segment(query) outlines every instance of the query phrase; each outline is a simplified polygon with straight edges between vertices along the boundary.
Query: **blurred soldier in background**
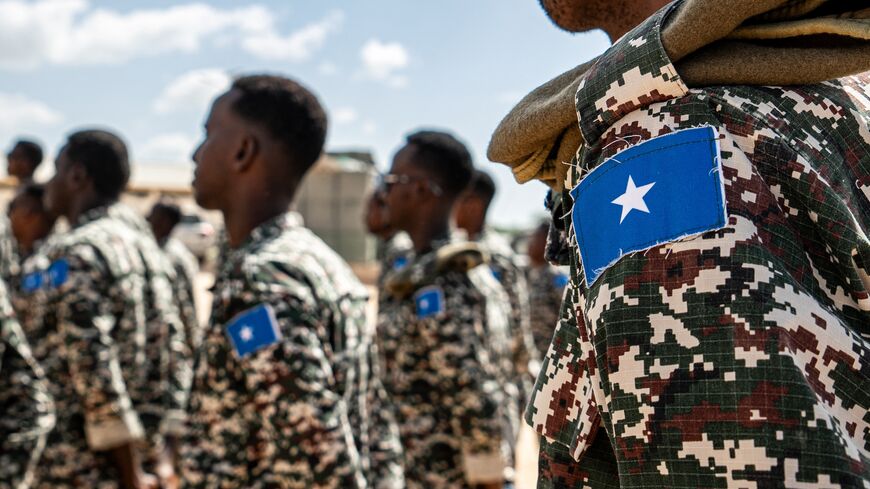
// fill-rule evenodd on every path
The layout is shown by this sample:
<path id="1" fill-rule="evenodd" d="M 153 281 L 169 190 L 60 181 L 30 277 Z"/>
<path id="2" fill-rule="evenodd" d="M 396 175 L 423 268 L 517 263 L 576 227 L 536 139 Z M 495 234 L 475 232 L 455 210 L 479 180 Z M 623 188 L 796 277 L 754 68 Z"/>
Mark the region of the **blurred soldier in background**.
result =
<path id="1" fill-rule="evenodd" d="M 9 204 L 7 213 L 18 252 L 19 259 L 23 262 L 37 250 L 49 236 L 54 228 L 57 218 L 46 210 L 43 199 L 45 190 L 44 185 L 29 182 L 23 184 L 17 189 L 16 194 Z"/>
<path id="2" fill-rule="evenodd" d="M 34 173 L 42 162 L 44 157 L 43 151 L 40 145 L 34 141 L 23 139 L 19 139 L 15 143 L 7 155 L 7 174 L 15 178 L 22 183 L 32 181 Z"/>
<path id="3" fill-rule="evenodd" d="M 516 254 L 506 238 L 487 226 L 486 221 L 487 214 L 496 192 L 495 182 L 486 172 L 475 170 L 469 183 L 457 201 L 454 214 L 457 227 L 465 234 L 468 240 L 477 244 L 489 257 L 489 267 L 492 274 L 506 292 L 510 314 L 508 344 L 494 346 L 492 351 L 506 350 L 510 352 L 500 369 L 508 381 L 505 389 L 506 401 L 514 405 L 508 408 L 510 436 L 514 443 L 519 435 L 520 414 L 525 406 L 531 391 L 533 381 L 532 372 L 536 373 L 539 363 L 530 328 L 529 303 L 529 292 L 525 277 L 518 264 Z M 487 341 L 490 347 L 499 335 L 487 335 Z"/>
<path id="4" fill-rule="evenodd" d="M 57 406 L 58 422 L 48 441 L 43 462 L 38 467 L 38 487 L 122 486 L 130 488 L 155 486 L 157 479 L 141 470 L 142 442 L 146 434 L 140 418 L 158 416 L 163 412 L 164 386 L 149 384 L 149 379 L 160 376 L 161 364 L 153 364 L 147 353 L 150 332 L 147 327 L 145 306 L 146 284 L 144 268 L 135 234 L 107 215 L 108 209 L 117 199 L 130 177 L 126 147 L 117 136 L 105 131 L 90 130 L 72 133 L 58 156 L 55 175 L 46 186 L 44 203 L 50 213 L 66 217 L 70 224 L 70 231 L 51 240 L 44 250 L 46 269 L 32 272 L 22 278 L 21 293 L 33 294 L 38 308 L 42 308 L 40 336 L 32 336 L 50 387 Z M 153 349 L 168 349 L 161 339 Z"/>
<path id="5" fill-rule="evenodd" d="M 554 23 L 573 32 L 602 27 L 616 43 L 600 57 L 559 76 L 529 94 L 500 124 L 489 147 L 489 158 L 511 165 L 518 180 L 543 179 L 554 189 L 553 226 L 565 231 L 570 248 L 571 285 L 526 418 L 543 436 L 539 487 L 867 487 L 870 482 L 870 343 L 870 264 L 868 184 L 870 141 L 870 67 L 870 15 L 865 4 L 846 2 L 706 0 L 675 1 L 645 20 L 663 1 L 543 0 L 542 4 Z"/>
<path id="6" fill-rule="evenodd" d="M 510 440 L 506 439 L 503 360 L 509 358 L 507 297 L 484 263 L 484 254 L 476 244 L 451 242 L 450 219 L 457 199 L 471 177 L 473 169 L 470 155 L 464 145 L 446 132 L 422 131 L 409 135 L 405 146 L 396 153 L 390 173 L 384 176 L 382 184 L 391 226 L 408 234 L 414 245 L 414 255 L 405 267 L 387 272 L 377 331 L 384 360 L 385 383 L 397 414 L 405 455 L 406 477 L 410 488 L 444 488 L 499 487 L 510 476 Z M 497 360 L 488 352 L 501 346 Z"/>
<path id="7" fill-rule="evenodd" d="M 546 354 L 556 326 L 558 321 L 560 306 L 568 280 L 567 274 L 545 260 L 545 252 L 550 226 L 549 221 L 539 225 L 529 237 L 527 254 L 529 259 L 528 268 L 526 274 L 528 281 L 531 325 L 531 329 L 537 350 L 541 356 Z"/>
<path id="8" fill-rule="evenodd" d="M 223 212 L 228 244 L 218 267 L 211 318 L 198 355 L 191 404 L 191 424 L 184 448 L 183 476 L 187 487 L 310 487 L 315 488 L 402 487 L 401 450 L 376 368 L 372 368 L 374 325 L 367 317 L 368 292 L 340 257 L 302 225 L 300 216 L 288 211 L 302 179 L 321 155 L 326 133 L 326 115 L 313 93 L 294 81 L 279 76 L 257 75 L 237 79 L 230 90 L 215 100 L 206 123 L 206 137 L 195 153 L 196 168 L 193 186 L 197 202 L 205 208 Z"/>
<path id="9" fill-rule="evenodd" d="M 194 286 L 199 267 L 197 260 L 184 244 L 172 237 L 172 231 L 181 220 L 181 212 L 178 206 L 172 203 L 158 202 L 152 208 L 147 219 L 157 243 L 167 256 L 175 271 L 175 279 L 172 283 L 175 302 L 185 329 L 185 333 L 190 351 L 195 352 L 198 348 L 202 335 L 202 329 L 196 313 L 195 291 Z"/>

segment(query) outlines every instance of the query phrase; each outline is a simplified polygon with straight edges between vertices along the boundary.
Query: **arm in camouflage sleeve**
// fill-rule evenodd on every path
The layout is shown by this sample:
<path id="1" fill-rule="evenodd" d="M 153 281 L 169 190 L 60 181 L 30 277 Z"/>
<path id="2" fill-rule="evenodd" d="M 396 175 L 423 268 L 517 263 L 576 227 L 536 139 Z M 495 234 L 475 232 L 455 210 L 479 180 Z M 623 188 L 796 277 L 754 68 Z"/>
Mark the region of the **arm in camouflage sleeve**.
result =
<path id="1" fill-rule="evenodd" d="M 1 311 L 0 324 L 0 488 L 29 488 L 33 469 L 39 460 L 48 433 L 54 425 L 54 415 L 53 406 L 40 369 L 33 358 L 23 332 L 11 314 L 10 308 L 0 306 Z M 0 301 L 5 301 L 5 289 L 0 281 Z"/>
<path id="2" fill-rule="evenodd" d="M 481 334 L 473 329 L 482 325 L 482 317 L 471 318 L 459 317 L 455 311 L 474 311 L 473 314 L 484 314 L 482 308 L 464 303 L 463 296 L 445 288 L 446 313 L 435 317 L 415 320 L 411 326 L 418 329 L 425 344 L 426 361 L 435 372 L 433 376 L 441 382 L 440 391 L 449 396 L 443 401 L 451 406 L 454 435 L 460 439 L 466 480 L 471 484 L 495 482 L 502 482 L 505 463 L 503 452 L 503 427 L 499 407 L 501 403 L 501 392 L 486 350 L 480 342 Z"/>
<path id="3" fill-rule="evenodd" d="M 85 418 L 85 432 L 88 444 L 94 450 L 101 451 L 133 443 L 143 436 L 143 430 L 137 415 L 128 396 L 118 360 L 112 332 L 116 325 L 116 319 L 105 299 L 107 280 L 99 262 L 93 258 L 93 250 L 80 250 L 84 253 L 69 253 L 63 258 L 68 264 L 68 277 L 65 283 L 54 291 L 54 303 L 59 331 L 63 338 L 62 348 L 68 363 L 74 388 L 82 405 Z M 82 257 L 89 254 L 88 259 Z"/>
<path id="4" fill-rule="evenodd" d="M 268 303 L 274 308 L 279 329 L 283 335 L 280 343 L 271 345 L 240 361 L 245 369 L 247 390 L 254 395 L 245 410 L 251 433 L 249 463 L 252 487 L 280 487 L 285 480 L 307 481 L 307 487 L 337 489 L 364 487 L 365 483 L 347 414 L 347 408 L 337 388 L 331 367 L 326 356 L 316 320 L 317 314 L 303 301 L 293 295 L 273 293 Z"/>
<path id="5" fill-rule="evenodd" d="M 176 437 L 182 434 L 190 391 L 192 381 L 193 355 L 187 335 L 187 329 L 180 316 L 180 312 L 172 299 L 172 286 L 163 278 L 157 278 L 154 285 L 162 316 L 161 321 L 168 326 L 168 344 L 165 348 L 163 354 L 167 356 L 166 369 L 164 376 L 167 380 L 166 400 L 165 404 L 166 410 L 162 421 L 161 432 L 169 436 Z"/>

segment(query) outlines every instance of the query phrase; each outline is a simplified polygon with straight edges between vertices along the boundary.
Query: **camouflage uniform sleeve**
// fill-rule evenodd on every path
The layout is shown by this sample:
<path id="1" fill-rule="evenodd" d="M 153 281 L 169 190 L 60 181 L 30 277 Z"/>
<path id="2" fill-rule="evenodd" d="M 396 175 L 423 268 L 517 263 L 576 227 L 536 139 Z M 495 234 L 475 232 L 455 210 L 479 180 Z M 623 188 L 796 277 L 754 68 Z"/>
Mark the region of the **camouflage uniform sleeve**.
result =
<path id="1" fill-rule="evenodd" d="M 180 265 L 175 266 L 177 278 L 173 285 L 177 304 L 182 322 L 184 324 L 185 332 L 189 348 L 194 352 L 199 343 L 201 334 L 199 323 L 196 312 L 195 293 L 193 286 L 193 281 L 194 277 L 190 276 L 186 268 Z"/>
<path id="2" fill-rule="evenodd" d="M 309 480 L 306 487 L 339 489 L 361 487 L 365 485 L 345 403 L 338 389 L 330 362 L 327 357 L 322 333 L 316 320 L 318 316 L 309 303 L 292 293 L 271 293 L 265 303 L 273 307 L 283 339 L 278 343 L 258 351 L 239 361 L 245 373 L 247 391 L 254 393 L 252 405 L 245 407 L 251 434 L 250 447 L 254 448 L 248 465 L 252 468 L 252 487 L 281 487 L 285 480 Z"/>
<path id="3" fill-rule="evenodd" d="M 68 274 L 65 282 L 56 289 L 52 300 L 57 316 L 57 322 L 73 385 L 85 416 L 85 431 L 88 444 L 94 451 L 107 450 L 143 438 L 143 429 L 128 395 L 117 355 L 117 350 L 112 334 L 116 324 L 116 315 L 107 300 L 105 268 L 94 249 L 89 247 L 82 247 L 64 254 L 61 259 L 68 265 Z"/>
<path id="4" fill-rule="evenodd" d="M 445 398 L 443 402 L 451 406 L 453 433 L 460 440 L 463 468 L 467 482 L 471 484 L 502 481 L 506 462 L 505 451 L 504 428 L 500 410 L 502 399 L 498 380 L 493 371 L 494 367 L 485 347 L 481 343 L 482 331 L 474 331 L 484 323 L 484 318 L 478 317 L 470 321 L 457 317 L 453 311 L 475 310 L 483 314 L 482 308 L 469 306 L 461 294 L 451 293 L 450 287 L 444 286 L 446 304 L 445 313 L 419 320 L 413 311 L 409 312 L 410 326 L 419 330 L 419 336 L 424 342 L 425 361 L 434 371 L 432 375 L 442 384 L 439 391 L 450 394 L 453 398 Z"/>
<path id="5" fill-rule="evenodd" d="M 510 303 L 512 320 L 511 325 L 511 353 L 514 370 L 512 377 L 517 382 L 521 397 L 522 409 L 529 398 L 533 384 L 534 376 L 539 365 L 539 359 L 532 334 L 531 329 L 529 297 L 529 289 L 525 276 L 514 262 L 505 258 L 500 260 L 501 278 L 500 282 L 507 293 Z"/>
<path id="6" fill-rule="evenodd" d="M 54 425 L 54 409 L 40 368 L 33 358 L 23 332 L 17 322 L 11 315 L 11 309 L 0 304 L 0 384 L 0 488 L 30 488 L 35 465 L 39 460 L 49 432 Z M 0 301 L 5 302 L 5 290 L 0 282 Z"/>

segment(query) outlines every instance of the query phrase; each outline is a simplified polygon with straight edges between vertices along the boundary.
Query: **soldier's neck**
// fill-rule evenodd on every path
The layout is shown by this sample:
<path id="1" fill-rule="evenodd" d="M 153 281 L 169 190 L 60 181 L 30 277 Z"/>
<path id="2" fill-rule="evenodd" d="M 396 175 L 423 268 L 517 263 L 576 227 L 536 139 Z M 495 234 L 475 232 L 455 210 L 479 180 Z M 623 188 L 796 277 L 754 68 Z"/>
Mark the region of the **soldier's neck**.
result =
<path id="1" fill-rule="evenodd" d="M 231 248 L 237 248 L 243 245 L 255 228 L 266 222 L 289 211 L 293 199 L 288 197 L 279 198 L 277 196 L 270 199 L 259 199 L 251 201 L 238 200 L 244 202 L 244 206 L 236 206 L 222 211 L 227 235 L 228 242 Z"/>
<path id="2" fill-rule="evenodd" d="M 419 219 L 413 229 L 406 230 L 414 246 L 415 253 L 419 255 L 423 254 L 431 250 L 434 242 L 449 239 L 451 230 L 449 220 L 446 216 L 442 219 Z"/>
<path id="3" fill-rule="evenodd" d="M 69 212 L 66 213 L 66 217 L 70 225 L 74 227 L 82 215 L 95 208 L 107 206 L 114 204 L 117 200 L 99 196 L 89 192 L 83 192 L 77 202 L 74 202 L 70 207 Z"/>

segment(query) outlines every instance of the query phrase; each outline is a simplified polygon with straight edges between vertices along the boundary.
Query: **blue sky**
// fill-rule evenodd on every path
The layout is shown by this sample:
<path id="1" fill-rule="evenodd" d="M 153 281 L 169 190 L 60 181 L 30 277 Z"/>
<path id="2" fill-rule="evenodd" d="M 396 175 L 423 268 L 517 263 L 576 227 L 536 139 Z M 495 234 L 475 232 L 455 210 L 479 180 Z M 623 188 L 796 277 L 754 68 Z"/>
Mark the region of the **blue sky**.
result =
<path id="1" fill-rule="evenodd" d="M 53 154 L 68 131 L 87 124 L 115 127 L 129 141 L 139 172 L 147 172 L 150 163 L 169 163 L 189 168 L 189 153 L 200 137 L 208 102 L 234 74 L 267 71 L 291 75 L 315 90 L 331 114 L 328 150 L 363 148 L 373 151 L 380 168 L 385 168 L 407 132 L 422 126 L 450 129 L 467 142 L 479 166 L 494 175 L 500 187 L 492 216 L 497 225 L 526 226 L 542 214 L 543 184 L 516 185 L 507 167 L 486 162 L 485 153 L 491 131 L 517 100 L 544 81 L 602 52 L 609 43 L 602 32 L 574 35 L 558 30 L 548 21 L 535 0 L 441 0 L 434 2 L 399 0 L 335 1 L 238 1 L 182 2 L 176 1 L 0 0 L 0 145 L 4 147 L 19 133 L 35 135 Z"/>

